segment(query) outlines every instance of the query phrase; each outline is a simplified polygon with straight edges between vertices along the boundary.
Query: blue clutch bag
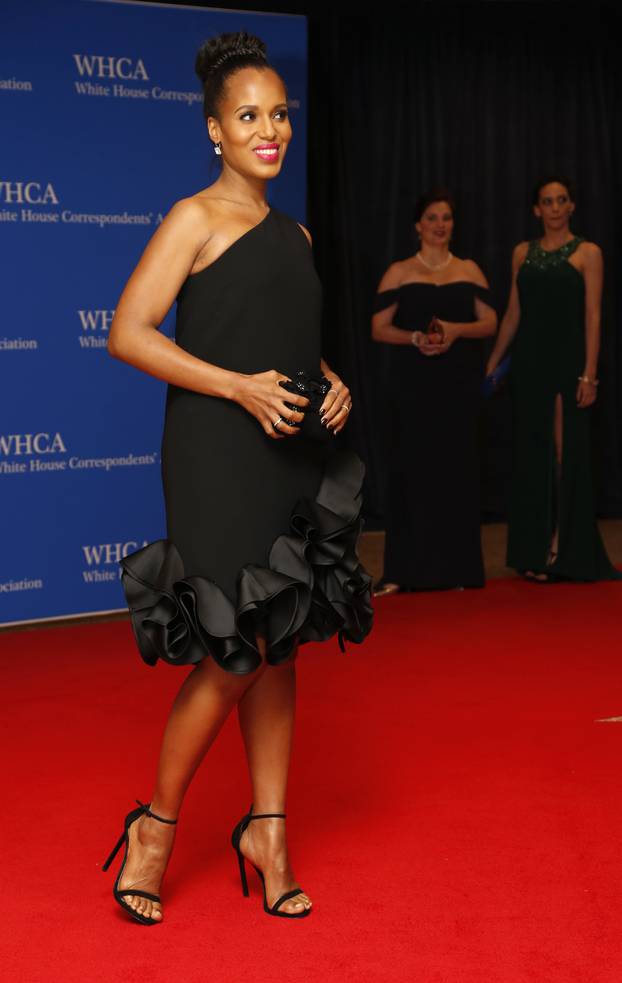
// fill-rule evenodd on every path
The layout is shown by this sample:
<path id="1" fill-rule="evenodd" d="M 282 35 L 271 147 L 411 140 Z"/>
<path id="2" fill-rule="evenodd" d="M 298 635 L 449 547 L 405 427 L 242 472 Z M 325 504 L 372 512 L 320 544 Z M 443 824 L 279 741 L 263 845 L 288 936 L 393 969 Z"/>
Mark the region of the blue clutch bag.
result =
<path id="1" fill-rule="evenodd" d="M 482 392 L 485 397 L 491 396 L 499 387 L 504 380 L 508 373 L 511 361 L 511 356 L 507 355 L 498 365 L 494 372 L 485 377 L 482 388 Z"/>

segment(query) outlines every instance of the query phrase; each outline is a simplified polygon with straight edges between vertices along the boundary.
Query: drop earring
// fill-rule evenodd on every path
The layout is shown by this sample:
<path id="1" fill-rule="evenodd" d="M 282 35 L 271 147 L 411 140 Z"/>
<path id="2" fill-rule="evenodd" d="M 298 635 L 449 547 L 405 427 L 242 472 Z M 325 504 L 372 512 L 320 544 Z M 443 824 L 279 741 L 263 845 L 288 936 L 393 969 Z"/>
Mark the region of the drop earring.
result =
<path id="1" fill-rule="evenodd" d="M 214 152 L 217 156 L 221 156 L 222 154 L 222 147 L 221 142 L 219 142 L 214 144 Z"/>

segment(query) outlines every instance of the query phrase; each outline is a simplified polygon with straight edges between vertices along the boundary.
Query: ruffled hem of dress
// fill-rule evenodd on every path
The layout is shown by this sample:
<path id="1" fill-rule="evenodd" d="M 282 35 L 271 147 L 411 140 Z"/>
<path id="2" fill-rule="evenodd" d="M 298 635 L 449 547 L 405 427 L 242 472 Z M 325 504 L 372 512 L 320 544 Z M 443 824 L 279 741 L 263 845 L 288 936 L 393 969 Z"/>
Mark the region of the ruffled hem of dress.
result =
<path id="1" fill-rule="evenodd" d="M 209 654 L 226 671 L 242 675 L 254 671 L 262 663 L 255 637 L 265 636 L 267 663 L 278 666 L 292 656 L 297 645 L 312 641 L 325 641 L 337 633 L 342 649 L 344 640 L 361 643 L 372 627 L 371 578 L 357 559 L 356 546 L 361 527 L 361 490 L 364 474 L 364 466 L 355 453 L 345 449 L 330 456 L 316 499 L 301 498 L 291 514 L 289 532 L 277 538 L 271 548 L 267 567 L 246 564 L 237 575 L 237 601 L 234 605 L 216 583 L 202 576 L 187 576 L 175 545 L 169 540 L 157 540 L 122 560 L 122 582 L 140 655 L 147 664 L 155 665 L 158 660 L 177 665 L 194 665 Z"/>

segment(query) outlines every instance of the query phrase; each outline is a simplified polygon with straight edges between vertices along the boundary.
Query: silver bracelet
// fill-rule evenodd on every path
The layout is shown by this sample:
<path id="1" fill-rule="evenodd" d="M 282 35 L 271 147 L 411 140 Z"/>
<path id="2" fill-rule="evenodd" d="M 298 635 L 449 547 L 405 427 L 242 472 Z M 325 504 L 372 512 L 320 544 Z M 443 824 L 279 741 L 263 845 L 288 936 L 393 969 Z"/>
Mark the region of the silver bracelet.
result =
<path id="1" fill-rule="evenodd" d="M 600 384 L 598 379 L 592 379 L 586 375 L 581 375 L 577 377 L 579 382 L 580 381 L 587 383 L 596 387 Z"/>

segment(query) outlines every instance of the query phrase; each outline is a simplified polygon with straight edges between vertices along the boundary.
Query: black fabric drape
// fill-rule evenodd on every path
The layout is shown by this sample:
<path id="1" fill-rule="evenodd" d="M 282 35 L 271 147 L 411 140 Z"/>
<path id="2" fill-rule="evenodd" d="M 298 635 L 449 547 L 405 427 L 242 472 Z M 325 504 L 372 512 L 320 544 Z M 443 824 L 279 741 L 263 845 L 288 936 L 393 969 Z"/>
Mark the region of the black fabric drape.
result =
<path id="1" fill-rule="evenodd" d="M 383 347 L 370 342 L 371 303 L 381 275 L 391 262 L 413 253 L 411 209 L 418 194 L 431 185 L 448 184 L 458 200 L 454 252 L 476 259 L 488 276 L 499 315 L 503 313 L 509 288 L 511 250 L 518 241 L 536 236 L 539 227 L 531 215 L 531 188 L 540 175 L 554 169 L 575 178 L 578 194 L 573 230 L 599 243 L 604 250 L 606 273 L 599 397 L 594 419 L 599 513 L 622 516 L 622 387 L 620 382 L 622 289 L 619 285 L 621 258 L 622 149 L 620 95 L 619 16 L 610 5 L 511 3 L 422 4 L 400 9 L 373 8 L 373 16 L 351 16 L 335 13 L 310 17 L 309 214 L 318 266 L 325 288 L 325 354 L 349 382 L 356 405 L 347 436 L 368 465 L 366 505 L 370 521 L 382 523 L 382 418 L 379 387 L 383 379 Z M 511 441 L 509 395 L 503 391 L 485 405 L 482 426 L 484 511 L 489 515 L 504 515 L 510 474 Z"/>

